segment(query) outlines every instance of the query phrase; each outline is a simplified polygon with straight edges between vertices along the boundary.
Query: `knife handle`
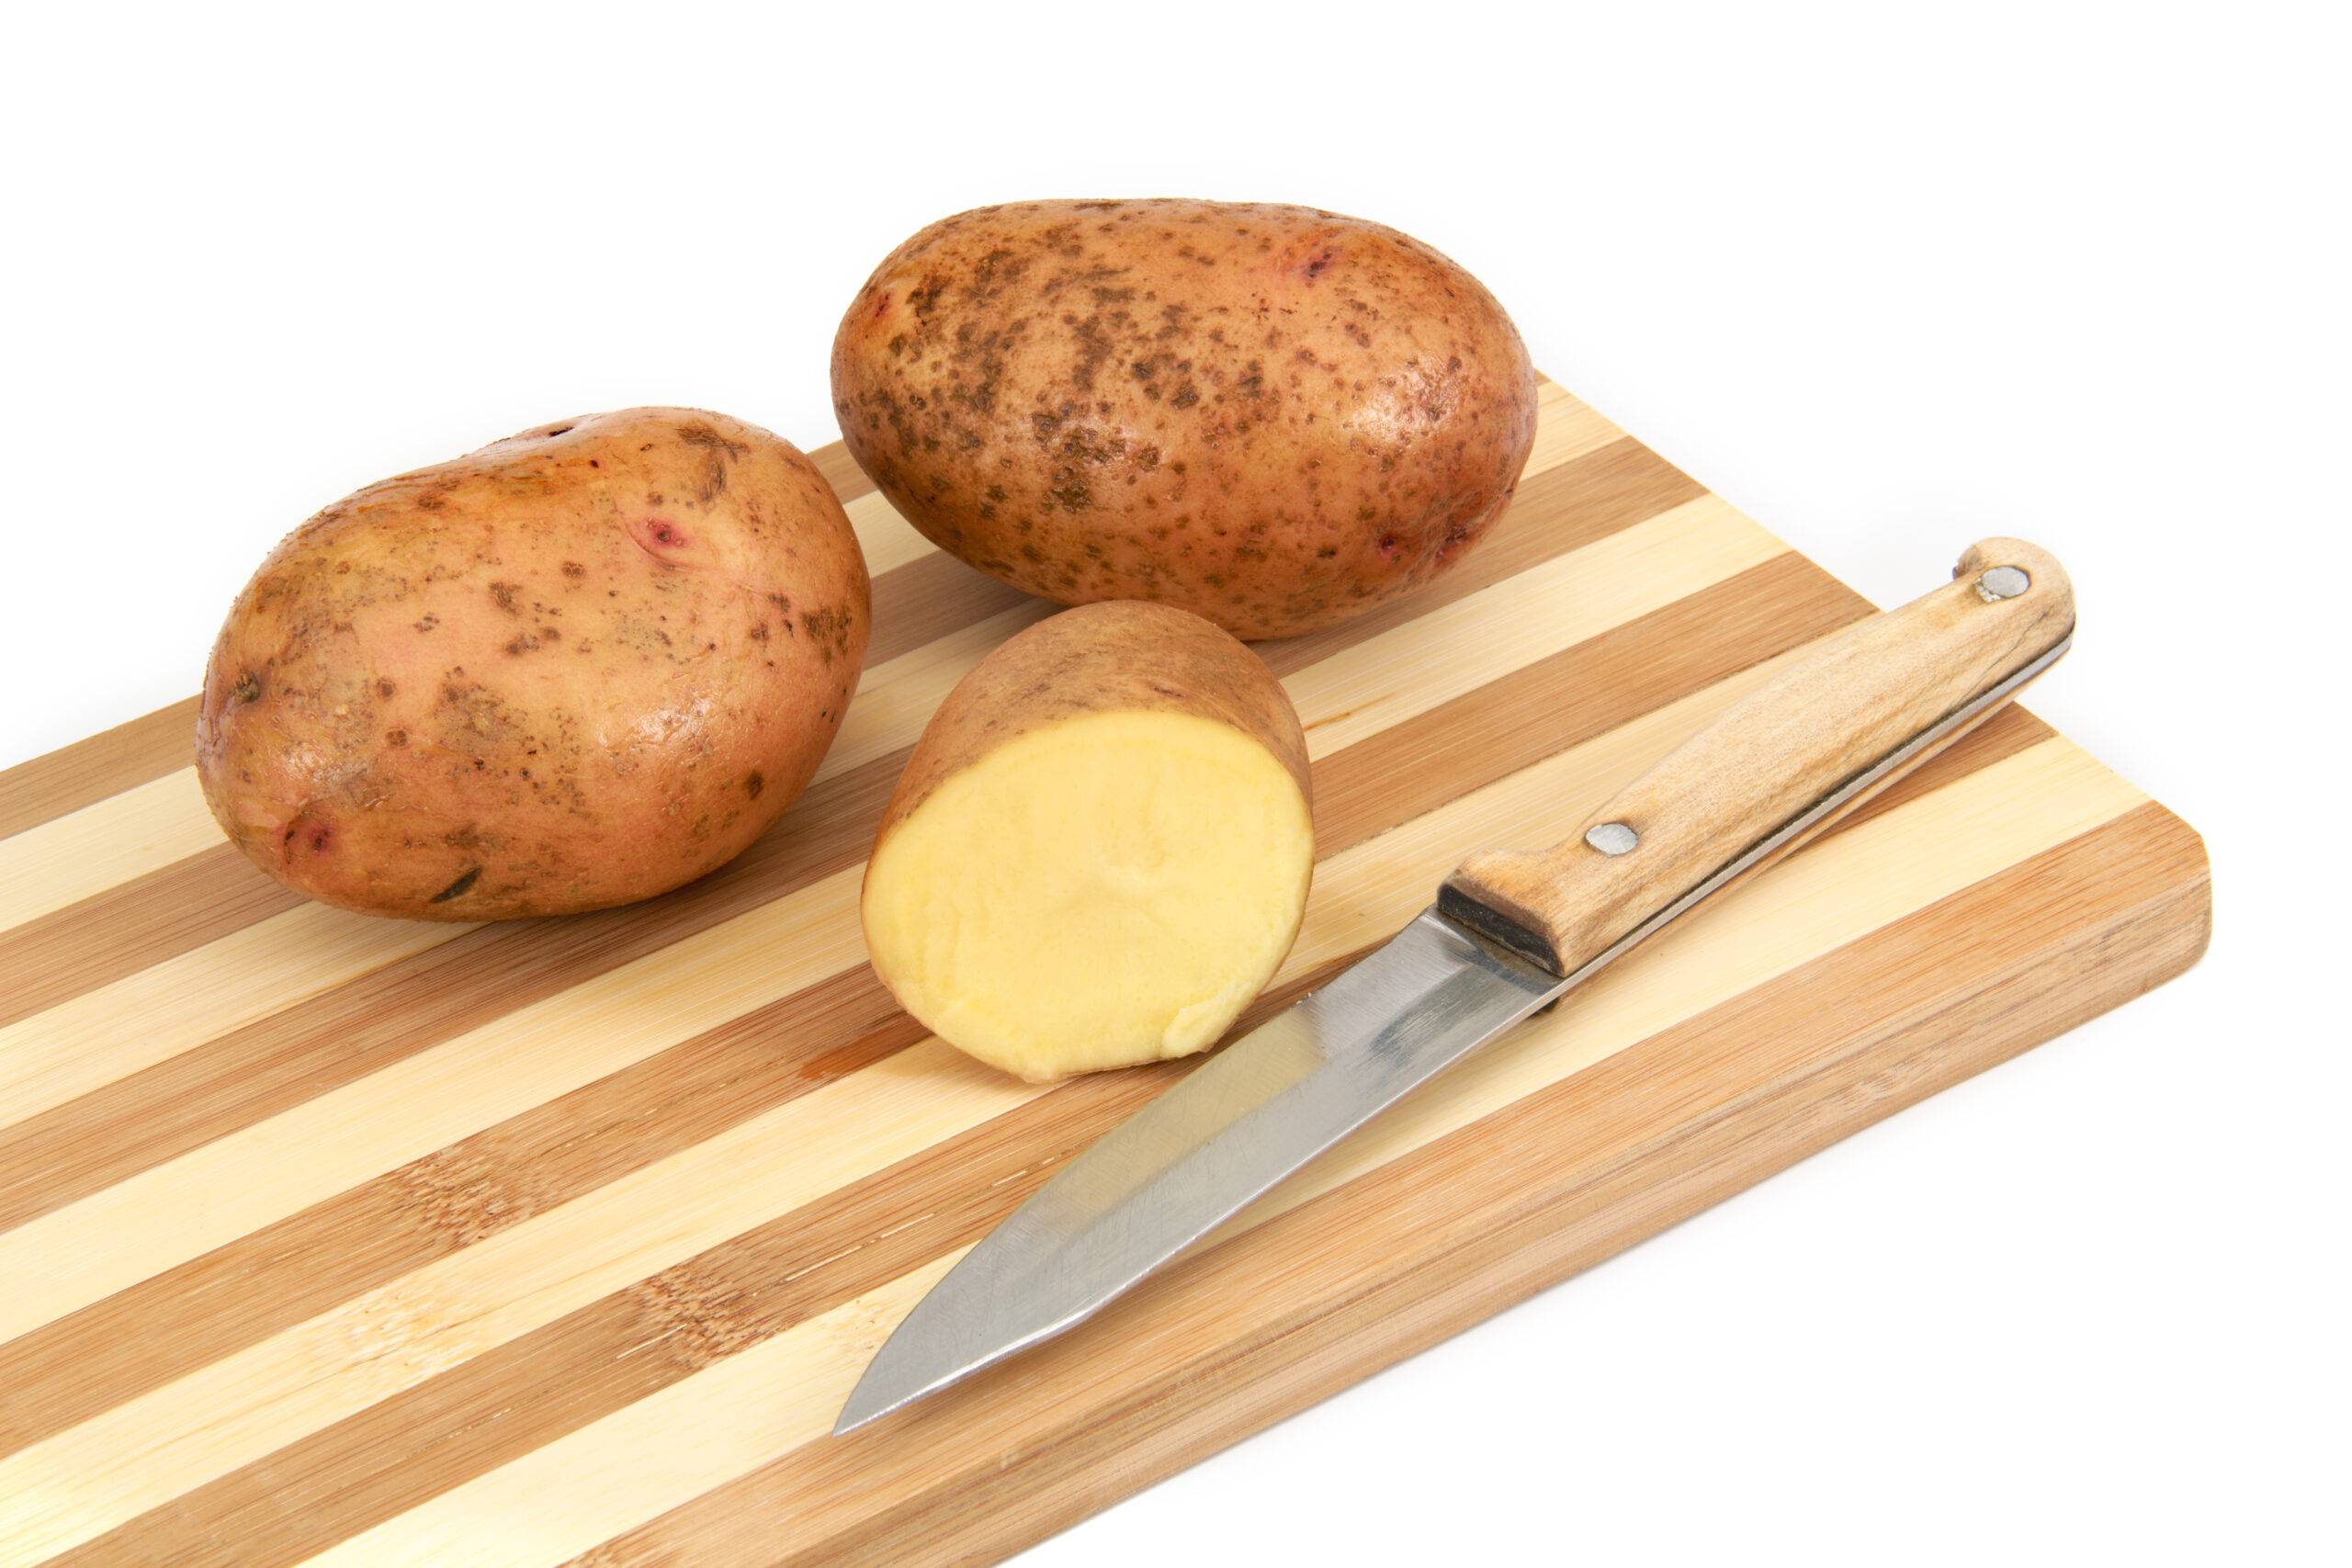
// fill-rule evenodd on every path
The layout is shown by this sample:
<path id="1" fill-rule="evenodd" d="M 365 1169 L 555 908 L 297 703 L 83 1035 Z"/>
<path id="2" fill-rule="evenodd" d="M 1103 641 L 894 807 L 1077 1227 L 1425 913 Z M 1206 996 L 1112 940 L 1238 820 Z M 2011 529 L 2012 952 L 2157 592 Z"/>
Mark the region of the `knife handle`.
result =
<path id="1" fill-rule="evenodd" d="M 1574 835 L 1546 852 L 1492 850 L 1471 856 L 1442 886 L 1440 912 L 1565 978 L 1623 950 L 1733 878 L 1779 857 L 1987 717 L 2065 649 L 2075 620 L 2071 583 L 2054 557 L 2026 542 L 1995 536 L 1972 546 L 1954 570 L 1954 581 L 1900 608 L 1866 618 L 1825 637 L 1612 797 Z"/>

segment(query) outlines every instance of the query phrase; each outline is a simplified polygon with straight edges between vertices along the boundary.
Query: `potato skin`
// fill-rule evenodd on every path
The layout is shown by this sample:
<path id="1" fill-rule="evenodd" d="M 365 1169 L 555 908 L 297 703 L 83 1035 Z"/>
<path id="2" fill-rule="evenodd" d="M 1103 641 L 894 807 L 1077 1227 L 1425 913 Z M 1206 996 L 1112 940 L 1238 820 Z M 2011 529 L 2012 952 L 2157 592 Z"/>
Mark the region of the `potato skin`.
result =
<path id="1" fill-rule="evenodd" d="M 1116 600 L 1071 609 L 1032 626 L 1003 643 L 964 677 L 941 705 L 918 741 L 880 819 L 877 845 L 948 778 L 1013 739 L 1076 716 L 1098 712 L 1169 711 L 1209 718 L 1233 727 L 1256 739 L 1285 766 L 1311 807 L 1311 777 L 1304 734 L 1288 696 L 1261 660 L 1206 619 L 1168 605 Z"/>
<path id="2" fill-rule="evenodd" d="M 1297 635 L 1349 618 L 1428 581 L 1472 547 L 1505 509 L 1533 442 L 1537 391 L 1519 333 L 1492 296 L 1456 264 L 1406 234 L 1363 220 L 1292 206 L 1153 200 L 1031 202 L 967 211 L 923 229 L 885 259 L 851 305 L 835 338 L 831 387 L 847 446 L 901 514 L 941 547 L 1020 589 L 1067 604 L 1136 597 L 1188 607 L 1245 639 Z"/>
<path id="3" fill-rule="evenodd" d="M 233 842 L 264 870 L 309 897 L 363 912 L 454 921 L 573 912 L 648 897 L 707 873 L 743 850 L 805 787 L 836 731 L 860 673 L 869 626 L 869 584 L 861 553 L 838 500 L 807 457 L 764 430 L 706 411 L 648 407 L 554 422 L 452 461 L 373 484 L 311 517 L 267 558 L 233 604 L 209 663 L 197 728 L 197 769 L 209 804 Z"/>

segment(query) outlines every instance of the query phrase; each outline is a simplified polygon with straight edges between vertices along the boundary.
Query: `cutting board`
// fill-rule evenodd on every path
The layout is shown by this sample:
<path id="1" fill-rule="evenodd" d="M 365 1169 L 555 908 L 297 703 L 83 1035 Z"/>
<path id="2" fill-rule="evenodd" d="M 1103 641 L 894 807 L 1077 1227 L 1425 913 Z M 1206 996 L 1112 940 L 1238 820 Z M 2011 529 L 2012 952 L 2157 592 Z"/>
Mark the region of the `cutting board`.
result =
<path id="1" fill-rule="evenodd" d="M 873 1348 L 955 1258 L 1075 1151 L 1182 1075 L 1186 1063 L 1033 1088 L 971 1065 L 901 1015 L 865 968 L 854 910 L 862 859 L 889 786 L 931 709 L 982 654 L 1047 611 L 930 548 L 834 446 L 819 456 L 854 519 L 876 581 L 871 666 L 818 783 L 750 853 L 696 886 L 640 907 L 563 920 L 466 928 L 372 920 L 294 899 L 222 843 L 189 773 L 190 701 L 0 775 L 0 1562 L 488 1564 L 967 1561 L 1002 1555 L 1586 1267 L 1842 1136 L 2151 987 L 2195 961 L 2209 931 L 2207 863 L 2192 829 L 2030 715 L 2012 709 L 1783 865 L 1733 891 L 1341 1146 L 1100 1319 L 959 1388 L 838 1441 L 829 1423 Z M 1544 385 L 1538 442 L 1513 508 L 1488 542 L 1425 593 L 1336 629 L 1261 649 L 1297 704 L 1314 756 L 1319 864 L 1303 936 L 1251 1022 L 1402 925 L 1473 847 L 1545 844 L 1792 652 L 1872 607 L 1556 385 Z M 1962 539 L 1921 539 L 1922 586 Z"/>

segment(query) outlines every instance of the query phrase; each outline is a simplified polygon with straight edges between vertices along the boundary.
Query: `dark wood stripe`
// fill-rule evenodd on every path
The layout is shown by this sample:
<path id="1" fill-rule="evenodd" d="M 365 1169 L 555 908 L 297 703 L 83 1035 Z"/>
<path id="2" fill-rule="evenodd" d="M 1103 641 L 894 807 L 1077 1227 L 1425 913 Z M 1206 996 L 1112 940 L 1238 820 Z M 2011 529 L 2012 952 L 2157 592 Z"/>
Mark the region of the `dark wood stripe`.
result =
<path id="1" fill-rule="evenodd" d="M 322 1549 L 979 1236 L 1063 1159 L 1190 1069 L 1178 1064 L 1084 1079 L 604 1299 L 187 1495 L 89 1545 L 85 1561 L 204 1561 L 208 1542 L 234 1541 L 239 1562 L 287 1562 Z M 1389 1210 L 1395 1193 L 1443 1193 L 1435 1168 L 1464 1157 L 1492 1161 L 1495 1147 L 1543 1148 L 1542 1171 L 1604 1171 L 1638 1144 L 1624 1118 L 1694 1120 L 1689 1095 L 1715 1082 L 1699 1069 L 1725 1052 L 1774 1056 L 1779 1074 L 1739 1080 L 1776 1084 L 1820 1067 L 1810 1056 L 1870 1027 L 1856 1010 L 1919 995 L 1923 964 L 1969 981 L 1990 966 L 1954 949 L 1951 930 L 2009 922 L 1990 942 L 2031 955 L 2051 933 L 2020 910 L 2086 923 L 2111 919 L 2125 879 L 2093 874 L 2139 835 L 2120 820 L 1880 931 L 1434 1144 L 1158 1280 L 1105 1331 L 1114 1341 L 1144 1333 L 1157 1295 L 1168 1323 L 1203 1319 L 1165 1306 L 1201 1270 L 1228 1269 L 1234 1257 L 1279 1273 L 1297 1257 L 1282 1237 L 1333 1228 L 1328 1211 L 1348 1203 Z M 878 1458 L 894 1464 L 928 1442 L 876 1447 L 880 1433 L 801 1450 L 782 1466 Z M 1989 733 L 1977 750 L 1899 786 L 1907 798 L 1956 776 L 1954 763 L 1982 764 L 2001 740 Z M 916 1420 L 956 1423 L 987 1400 L 950 1396 Z M 1378 1247 L 1354 1252 L 1360 1267 L 1416 1278 Z M 1109 1364 L 1141 1371 L 1160 1359 L 1133 1347 Z M 1544 1136 L 1498 1132 L 1505 1119 L 1545 1121 Z M 1221 1299 L 1261 1309 L 1265 1280 Z M 1099 1363 L 1075 1345 L 1038 1353 Z M 712 1519 L 728 1519 L 741 1496 L 713 1503 Z M 1418 1224 L 1396 1224 L 1393 1234 L 1424 1244 Z M 1842 998 L 1836 1010 L 1810 1004 L 1821 994 Z M 1066 1386 L 1105 1387 L 1091 1372 Z M 785 1485 L 805 1503 L 822 1493 Z"/>
<path id="2" fill-rule="evenodd" d="M 876 486 L 840 442 L 832 442 L 807 453 L 843 505 L 874 491 Z"/>
<path id="3" fill-rule="evenodd" d="M 508 922 L 475 931 L 392 964 L 0 1132 L 0 1229 L 6 1229 L 145 1168 L 798 888 L 862 860 L 906 752 L 899 750 L 820 783 L 739 860 L 684 889 L 639 905 L 556 921 Z M 1422 595 L 1308 637 L 1260 646 L 1277 673 L 1287 673 L 1547 559 L 1653 516 L 1697 493 L 1687 478 L 1630 442 L 1620 442 L 1531 480 L 1499 536 Z"/>
<path id="4" fill-rule="evenodd" d="M 321 1203 L 0 1347 L 0 1452 L 18 1448 L 729 1126 L 920 1037 L 862 967 Z M 1784 556 L 1623 627 L 1618 627 L 1325 759 L 1316 766 L 1318 854 L 1328 856 L 1868 613 L 1864 602 L 1796 556 Z M 83 1158 L 87 1131 L 60 1120 L 49 1140 L 21 1152 L 35 1172 Z M 2023 714 L 1976 740 L 1975 766 L 2047 733 Z M 1414 758 L 1445 755 L 1442 786 L 1400 790 Z M 144 1124 L 176 1102 L 166 1098 L 130 1119 Z"/>
<path id="5" fill-rule="evenodd" d="M 198 700 L 194 696 L 0 773 L 0 840 L 172 772 L 191 760 Z"/>
<path id="6" fill-rule="evenodd" d="M 1037 601 L 944 553 L 934 553 L 889 570 L 876 581 L 874 592 L 874 636 L 866 657 L 869 669 L 1009 610 Z"/>
<path id="7" fill-rule="evenodd" d="M 1623 438 L 1522 482 L 1504 521 L 1491 537 L 1431 586 L 1337 626 L 1302 637 L 1252 645 L 1278 675 L 1287 675 L 1448 604 L 1517 575 L 1523 570 L 1707 495 L 1704 488 L 1640 444 Z"/>
<path id="8" fill-rule="evenodd" d="M 304 897 L 266 875 L 226 841 L 0 933 L 0 1028 L 299 906 Z"/>
<path id="9" fill-rule="evenodd" d="M 1103 1317 L 1024 1357 L 1023 1378 L 1079 1394 L 1043 1409 L 1001 1400 L 985 1379 L 842 1441 L 816 1441 L 724 1484 L 575 1559 L 573 1568 L 995 1561 L 1612 1255 L 1903 1108 L 2026 1050 L 2186 969 L 2202 950 L 2202 926 L 2183 912 L 2204 897 L 2203 855 L 2193 831 L 2151 804 L 1540 1092 L 1163 1274 Z M 1464 1210 L 1443 1195 L 1496 1184 L 1498 1151 L 1526 1151 L 1494 1200 Z M 1231 1330 L 1212 1358 L 1181 1354 L 1204 1321 Z"/>

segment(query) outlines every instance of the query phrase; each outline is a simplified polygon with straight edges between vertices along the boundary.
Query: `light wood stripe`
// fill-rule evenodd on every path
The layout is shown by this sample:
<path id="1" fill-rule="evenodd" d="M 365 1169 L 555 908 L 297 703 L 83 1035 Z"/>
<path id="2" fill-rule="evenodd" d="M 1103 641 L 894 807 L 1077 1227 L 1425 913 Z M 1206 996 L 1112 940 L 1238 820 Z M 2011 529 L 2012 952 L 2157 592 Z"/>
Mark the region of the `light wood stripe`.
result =
<path id="1" fill-rule="evenodd" d="M 0 842 L 0 931 L 28 921 L 220 842 L 221 835 L 203 800 L 192 768 L 182 768 L 108 799 L 29 829 Z"/>
<path id="2" fill-rule="evenodd" d="M 1542 474 L 1561 464 L 1588 454 L 1625 436 L 1625 432 L 1555 383 L 1544 382 L 1539 387 L 1537 432 L 1521 479 Z"/>
<path id="3" fill-rule="evenodd" d="M 1819 846 L 1659 941 L 1642 964 L 1516 1032 L 1508 1046 L 1474 1059 L 1398 1111 L 1299 1180 L 1299 1190 L 1236 1223 L 1243 1230 L 1718 1003 L 2117 817 L 2144 798 L 2063 739 L 2053 739 Z M 465 1483 L 319 1557 L 320 1562 L 402 1561 L 497 1564 L 556 1563 L 825 1434 L 865 1357 L 960 1251 L 766 1340 L 485 1475 Z M 2019 789 L 2063 792 L 2068 808 L 2043 820 L 2015 809 Z"/>
<path id="4" fill-rule="evenodd" d="M 477 1240 L 809 1089 L 810 1081 L 853 1070 L 920 1036 L 863 969 L 730 1024 L 505 1124 L 249 1235 L 0 1349 L 0 1385 L 23 1391 L 13 1410 L 0 1402 L 0 1455 L 452 1250 L 465 1238 Z M 1748 572 L 1505 677 L 1470 695 L 1324 759 L 1315 769 L 1318 848 L 1326 856 L 1867 613 L 1865 604 L 1799 558 L 1784 554 Z M 1967 748 L 1979 762 L 2048 734 L 2021 714 L 2012 714 Z M 71 1126 L 59 1126 L 60 1142 L 22 1153 L 61 1165 L 72 1156 Z M 174 1356 L 120 1348 L 156 1343 L 144 1325 L 169 1322 Z M 292 1278 L 281 1259 L 311 1260 Z M 365 1247 L 336 1245 L 364 1235 Z"/>
<path id="5" fill-rule="evenodd" d="M 869 576 L 875 577 L 920 558 L 937 549 L 899 515 L 877 491 L 844 504 L 866 561 Z"/>
<path id="6" fill-rule="evenodd" d="M 385 921 L 316 904 L 305 904 L 0 1030 L 0 1128 L 20 1121 L 297 1002 L 476 928 Z"/>
<path id="7" fill-rule="evenodd" d="M 689 943 L 711 942 L 708 931 L 286 1112 L 277 1120 L 185 1155 L 0 1236 L 0 1273 L 51 1247 L 65 1230 L 96 1228 L 107 1243 L 80 1247 L 71 1262 L 0 1306 L 0 1341 L 19 1334 L 550 1096 L 563 1093 L 723 1019 L 682 1013 L 673 1031 L 611 1029 L 609 1009 L 652 995 L 651 975 L 689 965 Z M 1685 587 L 1697 590 L 1726 563 L 1735 573 L 1780 547 L 1727 508 L 1703 505 L 1689 516 L 1678 511 L 1617 535 L 1654 536 L 1660 548 L 1593 546 L 1563 558 L 1590 566 L 1576 574 L 1593 604 L 1646 610 L 1645 579 L 1664 568 L 1663 553 L 1681 552 Z M 894 730 L 911 731 L 999 635 L 956 640 L 934 659 L 918 652 L 895 662 L 915 666 L 877 679 L 872 720 L 854 738 L 846 725 L 835 751 L 877 746 Z M 715 944 L 710 975 L 731 979 L 748 1010 L 830 974 L 808 972 L 763 993 L 739 971 L 757 968 L 781 908 L 812 899 L 803 892 L 717 928 L 741 936 Z M 1533 651 L 1551 653 L 1602 627 L 1564 616 L 1530 617 L 1553 638 Z M 1376 639 L 1332 658 L 1331 665 L 1382 667 L 1396 655 Z M 1530 649 L 1496 638 L 1490 651 L 1511 657 L 1512 664 L 1484 666 L 1487 680 L 1515 665 Z M 238 1190 L 235 1171 L 267 1168 L 267 1184 Z M 567 1035 L 590 1037 L 577 1050 L 550 1054 L 544 1042 Z M 472 1105 L 495 1111 L 464 1126 L 452 1123 Z M 1301 718 L 1320 725 L 1337 716 L 1316 712 L 1309 694 Z M 1341 671 L 1329 688 L 1345 694 L 1361 689 Z M 495 1076 L 508 1058 L 541 1065 L 537 1074 L 519 1066 Z M 1413 710 L 1399 701 L 1382 727 Z M 432 1092 L 423 1089 L 457 1058 Z M 853 882 L 844 872 L 820 888 Z M 201 1193 L 201 1221 L 187 1213 Z M 853 943 L 842 951 L 844 964 L 859 953 Z"/>
<path id="8" fill-rule="evenodd" d="M 12 1024 L 299 906 L 304 898 L 265 874 L 225 841 L 0 933 L 0 1029 Z"/>
<path id="9" fill-rule="evenodd" d="M 0 842 L 24 830 L 163 775 L 183 761 L 193 739 L 198 704 L 193 696 L 48 754 L 0 772 Z"/>
<path id="10" fill-rule="evenodd" d="M 1305 728 L 1310 756 L 1320 758 L 1594 636 L 1704 590 L 1786 552 L 1784 545 L 1713 497 L 1702 497 L 1573 553 L 1555 558 L 1368 641 L 1347 660 L 1330 660 L 1284 682 Z"/>

